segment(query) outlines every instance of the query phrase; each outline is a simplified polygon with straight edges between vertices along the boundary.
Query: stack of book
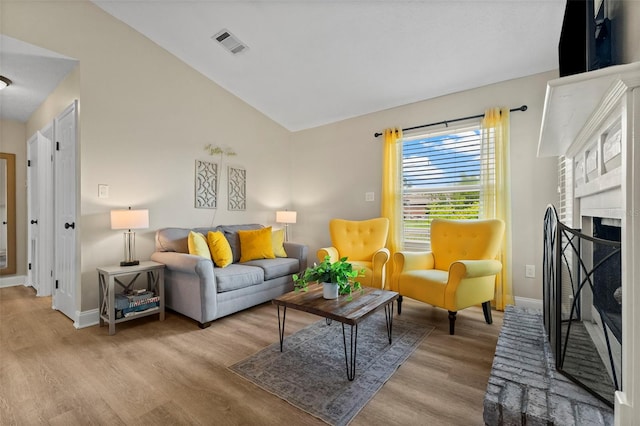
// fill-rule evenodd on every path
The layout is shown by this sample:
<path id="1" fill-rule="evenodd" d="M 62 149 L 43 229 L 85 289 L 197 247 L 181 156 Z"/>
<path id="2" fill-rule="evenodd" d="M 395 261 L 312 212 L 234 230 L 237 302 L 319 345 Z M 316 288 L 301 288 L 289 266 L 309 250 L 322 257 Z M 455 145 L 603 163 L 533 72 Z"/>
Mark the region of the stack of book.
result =
<path id="1" fill-rule="evenodd" d="M 118 319 L 133 315 L 133 314 L 155 308 L 159 306 L 160 298 L 151 291 L 147 290 L 134 290 L 130 292 L 117 294 L 115 296 L 115 317 Z"/>

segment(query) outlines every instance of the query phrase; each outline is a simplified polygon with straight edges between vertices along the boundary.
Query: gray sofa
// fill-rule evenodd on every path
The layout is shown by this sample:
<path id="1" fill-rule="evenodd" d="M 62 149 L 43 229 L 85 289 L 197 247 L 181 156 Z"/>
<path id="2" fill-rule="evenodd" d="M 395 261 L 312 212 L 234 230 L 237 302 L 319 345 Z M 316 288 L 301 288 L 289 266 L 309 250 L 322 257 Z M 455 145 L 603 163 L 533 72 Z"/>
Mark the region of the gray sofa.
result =
<path id="1" fill-rule="evenodd" d="M 305 270 L 307 266 L 308 247 L 299 243 L 285 242 L 284 247 L 288 257 L 282 258 L 253 260 L 240 264 L 240 241 L 236 231 L 258 229 L 264 226 L 256 224 L 246 225 L 226 225 L 209 228 L 164 228 L 156 231 L 156 251 L 152 254 L 151 259 L 166 265 L 164 274 L 166 306 L 174 311 L 196 320 L 201 328 L 209 326 L 213 320 L 268 301 L 293 289 L 292 275 Z M 215 267 L 211 259 L 188 254 L 188 235 L 191 230 L 207 235 L 208 231 L 222 231 L 229 243 L 233 254 L 233 263 L 223 268 Z"/>

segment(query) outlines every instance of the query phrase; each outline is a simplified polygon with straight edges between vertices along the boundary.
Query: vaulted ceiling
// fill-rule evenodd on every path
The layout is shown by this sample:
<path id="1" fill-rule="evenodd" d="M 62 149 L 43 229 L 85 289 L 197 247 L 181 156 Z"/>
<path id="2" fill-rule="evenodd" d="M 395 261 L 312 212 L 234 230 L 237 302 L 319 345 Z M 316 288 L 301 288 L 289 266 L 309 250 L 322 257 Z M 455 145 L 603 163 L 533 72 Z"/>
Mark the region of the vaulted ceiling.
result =
<path id="1" fill-rule="evenodd" d="M 189 0 L 153 1 L 91 0 L 98 6 L 143 34 L 249 104 L 290 130 L 299 130 L 472 88 L 551 70 L 558 68 L 557 46 L 566 2 L 561 0 L 264 0 Z M 225 28 L 249 48 L 234 56 L 211 38 Z"/>
<path id="2" fill-rule="evenodd" d="M 558 67 L 557 49 L 565 4 L 563 0 L 212 0 L 91 0 L 99 7 L 130 26 L 289 130 L 295 131 L 489 84 L 552 70 Z M 211 37 L 225 29 L 249 48 L 235 56 Z"/>

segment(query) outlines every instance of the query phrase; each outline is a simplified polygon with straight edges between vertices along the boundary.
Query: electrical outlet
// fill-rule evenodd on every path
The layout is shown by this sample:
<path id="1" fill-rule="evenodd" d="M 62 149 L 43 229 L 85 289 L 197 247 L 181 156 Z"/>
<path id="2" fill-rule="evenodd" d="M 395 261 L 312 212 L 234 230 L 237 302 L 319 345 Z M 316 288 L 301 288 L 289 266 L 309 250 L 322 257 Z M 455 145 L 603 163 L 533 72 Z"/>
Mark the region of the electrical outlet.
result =
<path id="1" fill-rule="evenodd" d="M 528 278 L 535 278 L 535 265 L 525 265 L 525 277 Z"/>
<path id="2" fill-rule="evenodd" d="M 374 193 L 375 192 L 366 192 L 365 195 L 365 201 L 370 202 L 374 201 L 375 198 Z"/>

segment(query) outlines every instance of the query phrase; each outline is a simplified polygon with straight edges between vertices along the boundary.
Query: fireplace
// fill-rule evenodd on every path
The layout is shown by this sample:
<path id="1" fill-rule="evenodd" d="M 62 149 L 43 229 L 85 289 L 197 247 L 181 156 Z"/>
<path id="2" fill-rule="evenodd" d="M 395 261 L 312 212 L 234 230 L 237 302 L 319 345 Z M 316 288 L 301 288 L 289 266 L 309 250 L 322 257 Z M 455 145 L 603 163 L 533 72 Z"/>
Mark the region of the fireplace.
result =
<path id="1" fill-rule="evenodd" d="M 620 389 L 622 361 L 621 356 L 622 332 L 621 305 L 621 256 L 620 229 L 615 220 L 596 218 L 584 218 L 583 222 L 588 223 L 586 233 L 569 227 L 559 221 L 555 208 L 551 205 L 545 214 L 544 227 L 543 289 L 544 307 L 543 318 L 557 370 L 609 405 L 613 408 L 615 391 Z"/>
<path id="2" fill-rule="evenodd" d="M 606 243 L 594 244 L 593 253 L 593 263 L 601 266 L 594 271 L 594 307 L 602 316 L 602 320 L 618 342 L 622 341 L 622 304 L 621 257 L 620 247 L 621 239 L 621 228 L 619 220 L 595 217 L 593 221 L 593 237 L 599 240 L 610 241 L 617 244 L 610 244 Z"/>
<path id="3" fill-rule="evenodd" d="M 546 268 L 545 299 L 549 298 L 549 309 L 545 309 L 545 320 L 551 321 L 548 330 L 553 343 L 555 358 L 569 352 L 572 339 L 565 337 L 583 325 L 602 364 L 600 370 L 605 371 L 610 381 L 606 386 L 615 389 L 613 401 L 616 424 L 635 424 L 640 416 L 640 370 L 637 366 L 640 344 L 640 264 L 640 172 L 640 89 L 640 61 L 548 81 L 537 156 L 555 156 L 567 167 L 564 181 L 560 184 L 562 219 L 569 227 L 550 215 L 545 223 Z M 571 284 L 580 287 L 580 294 L 572 294 Z M 601 394 L 611 403 L 612 398 L 606 389 Z"/>

